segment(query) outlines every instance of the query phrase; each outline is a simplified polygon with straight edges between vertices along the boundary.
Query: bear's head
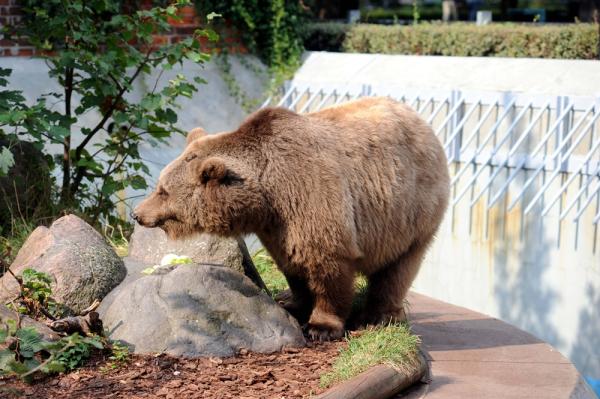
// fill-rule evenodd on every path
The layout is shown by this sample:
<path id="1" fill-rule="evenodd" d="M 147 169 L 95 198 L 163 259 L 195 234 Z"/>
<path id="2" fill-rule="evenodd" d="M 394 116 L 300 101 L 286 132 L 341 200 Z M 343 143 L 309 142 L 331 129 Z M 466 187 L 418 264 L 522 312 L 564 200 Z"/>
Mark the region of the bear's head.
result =
<path id="1" fill-rule="evenodd" d="M 220 151 L 215 151 L 214 137 L 207 136 L 203 130 L 199 128 L 188 133 L 187 146 L 181 155 L 164 168 L 160 175 L 155 191 L 138 205 L 132 215 L 139 224 L 148 227 L 159 227 L 165 231 L 170 238 L 183 238 L 195 233 L 205 232 L 226 236 L 233 236 L 253 232 L 265 221 L 267 211 L 265 197 L 258 180 L 256 170 L 238 157 L 225 155 Z"/>

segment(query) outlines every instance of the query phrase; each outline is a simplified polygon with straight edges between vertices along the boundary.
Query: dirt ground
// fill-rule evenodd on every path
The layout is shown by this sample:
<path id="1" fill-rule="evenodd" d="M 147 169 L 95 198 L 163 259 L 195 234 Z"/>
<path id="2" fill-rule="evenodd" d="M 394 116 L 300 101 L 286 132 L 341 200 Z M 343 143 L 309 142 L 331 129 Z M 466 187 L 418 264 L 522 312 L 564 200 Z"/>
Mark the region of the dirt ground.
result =
<path id="1" fill-rule="evenodd" d="M 261 354 L 242 352 L 239 356 L 221 359 L 215 358 L 186 359 L 160 355 L 131 355 L 127 363 L 115 369 L 106 369 L 108 362 L 107 355 L 97 354 L 82 368 L 70 373 L 41 379 L 29 385 L 14 378 L 0 378 L 0 398 L 15 398 L 20 397 L 42 399 L 49 398 L 159 398 L 163 399 L 212 398 L 266 399 L 304 398 L 324 391 L 319 388 L 319 376 L 330 369 L 340 349 L 345 345 L 345 340 L 312 345 L 301 349 L 288 349 L 281 353 Z"/>

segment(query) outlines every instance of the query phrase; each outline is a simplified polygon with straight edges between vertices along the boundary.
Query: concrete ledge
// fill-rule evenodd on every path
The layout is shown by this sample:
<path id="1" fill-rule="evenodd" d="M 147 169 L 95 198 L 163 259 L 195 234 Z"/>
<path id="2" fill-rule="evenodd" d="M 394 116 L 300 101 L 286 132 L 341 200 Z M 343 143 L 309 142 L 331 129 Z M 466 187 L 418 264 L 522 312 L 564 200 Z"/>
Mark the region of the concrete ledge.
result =
<path id="1" fill-rule="evenodd" d="M 431 370 L 431 383 L 420 385 L 399 397 L 406 398 L 547 398 L 575 398 L 596 399 L 595 395 L 572 364 L 550 345 L 511 325 L 485 315 L 439 301 L 412 292 L 408 298 L 410 305 L 410 318 L 413 331 L 422 338 L 422 347 L 428 354 Z"/>
<path id="2" fill-rule="evenodd" d="M 569 60 L 522 58 L 482 57 L 459 57 L 369 54 L 350 53 L 308 52 L 301 67 L 294 77 L 295 82 L 309 81 L 314 84 L 325 83 L 338 83 L 348 84 L 355 83 L 421 89 L 430 88 L 524 92 L 529 93 L 541 93 L 557 95 L 600 96 L 600 61 L 592 60 Z"/>

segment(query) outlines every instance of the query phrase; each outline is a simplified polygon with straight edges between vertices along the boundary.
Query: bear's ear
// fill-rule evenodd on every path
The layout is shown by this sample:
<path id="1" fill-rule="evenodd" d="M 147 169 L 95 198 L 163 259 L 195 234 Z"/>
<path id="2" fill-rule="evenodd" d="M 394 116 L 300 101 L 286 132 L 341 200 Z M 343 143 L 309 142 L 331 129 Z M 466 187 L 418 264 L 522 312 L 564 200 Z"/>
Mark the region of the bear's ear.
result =
<path id="1" fill-rule="evenodd" d="M 229 171 L 223 159 L 217 157 L 213 157 L 207 159 L 201 163 L 197 173 L 197 177 L 199 178 L 201 184 L 205 185 L 212 181 L 220 183 L 224 181 L 228 177 Z"/>
<path id="2" fill-rule="evenodd" d="M 193 129 L 189 132 L 188 133 L 186 137 L 186 146 L 187 146 L 198 138 L 206 136 L 207 134 L 205 130 L 199 127 Z"/>

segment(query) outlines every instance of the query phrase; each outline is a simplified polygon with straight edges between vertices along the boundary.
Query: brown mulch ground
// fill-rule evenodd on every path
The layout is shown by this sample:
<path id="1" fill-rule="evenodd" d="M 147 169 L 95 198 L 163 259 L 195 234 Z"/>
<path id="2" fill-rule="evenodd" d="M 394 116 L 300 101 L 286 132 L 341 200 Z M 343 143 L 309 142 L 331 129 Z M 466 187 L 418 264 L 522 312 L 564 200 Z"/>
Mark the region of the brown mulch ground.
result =
<path id="1" fill-rule="evenodd" d="M 344 340 L 313 345 L 300 349 L 288 349 L 281 353 L 271 354 L 241 353 L 238 357 L 188 359 L 166 356 L 132 355 L 127 363 L 116 369 L 105 370 L 109 361 L 101 354 L 96 355 L 82 368 L 73 372 L 43 379 L 28 385 L 14 378 L 0 378 L 0 397 L 51 398 L 162 398 L 170 399 L 205 398 L 237 398 L 242 399 L 261 398 L 301 398 L 322 392 L 319 386 L 320 375 L 328 371 L 337 356 L 339 349 L 345 345 Z"/>

